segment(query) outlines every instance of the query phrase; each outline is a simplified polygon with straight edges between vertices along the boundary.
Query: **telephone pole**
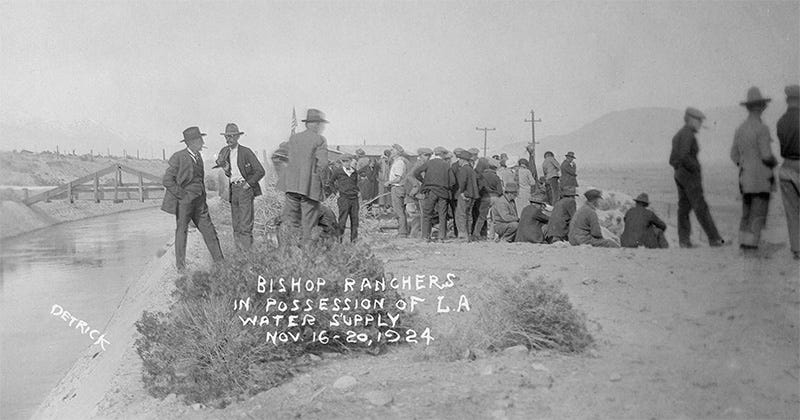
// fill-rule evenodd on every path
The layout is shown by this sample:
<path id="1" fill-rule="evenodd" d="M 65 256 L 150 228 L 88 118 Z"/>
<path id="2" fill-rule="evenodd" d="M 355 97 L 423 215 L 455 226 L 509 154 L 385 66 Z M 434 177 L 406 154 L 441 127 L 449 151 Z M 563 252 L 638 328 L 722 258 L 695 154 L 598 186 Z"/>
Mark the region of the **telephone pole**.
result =
<path id="1" fill-rule="evenodd" d="M 489 128 L 483 127 L 485 128 L 480 128 L 476 127 L 477 132 L 478 131 L 483 131 L 484 133 L 484 158 L 486 157 L 487 149 L 487 132 L 490 131 L 494 131 L 497 129 L 493 128 Z"/>
<path id="2" fill-rule="evenodd" d="M 530 111 L 531 116 L 530 120 L 526 119 L 523 121 L 531 123 L 531 132 L 532 138 L 531 142 L 528 147 L 529 157 L 529 168 L 534 178 L 538 182 L 538 173 L 536 167 L 535 158 L 535 145 L 538 144 L 535 140 L 535 123 L 541 122 L 541 119 L 535 119 L 533 110 Z"/>

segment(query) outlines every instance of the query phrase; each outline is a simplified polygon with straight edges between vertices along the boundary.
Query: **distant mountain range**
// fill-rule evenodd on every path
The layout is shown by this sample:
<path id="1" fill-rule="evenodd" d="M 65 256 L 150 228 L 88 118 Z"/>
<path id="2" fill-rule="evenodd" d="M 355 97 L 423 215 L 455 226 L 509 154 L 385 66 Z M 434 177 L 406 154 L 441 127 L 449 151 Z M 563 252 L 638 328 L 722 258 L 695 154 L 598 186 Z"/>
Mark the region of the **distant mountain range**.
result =
<path id="1" fill-rule="evenodd" d="M 83 120 L 68 124 L 34 118 L 1 118 L 0 126 L 0 150 L 25 149 L 40 152 L 46 150 L 55 151 L 58 145 L 61 153 L 71 153 L 73 147 L 78 155 L 88 154 L 91 150 L 95 154 L 106 154 L 111 145 L 110 153 L 121 156 L 124 148 L 129 154 L 135 156 L 137 146 L 145 158 L 143 147 L 137 139 L 122 135 L 99 122 L 91 120 Z"/>
<path id="2" fill-rule="evenodd" d="M 563 160 L 564 154 L 570 151 L 575 152 L 579 165 L 600 166 L 610 163 L 652 163 L 667 164 L 671 148 L 671 139 L 683 124 L 683 110 L 667 108 L 638 108 L 621 111 L 610 112 L 572 132 L 564 135 L 554 135 L 541 138 L 536 146 L 537 166 L 541 164 L 545 151 L 553 151 L 559 161 Z M 735 130 L 742 123 L 746 116 L 744 108 L 737 106 L 730 106 L 703 110 L 707 117 L 705 124 L 707 128 L 700 131 L 698 135 L 701 162 L 729 161 L 729 153 Z M 771 129 L 774 142 L 772 151 L 777 154 L 778 149 L 774 126 L 786 108 L 778 103 L 769 108 L 764 116 L 764 121 Z M 525 147 L 529 142 L 516 142 L 493 149 L 490 154 L 506 153 L 511 157 L 527 157 Z"/>

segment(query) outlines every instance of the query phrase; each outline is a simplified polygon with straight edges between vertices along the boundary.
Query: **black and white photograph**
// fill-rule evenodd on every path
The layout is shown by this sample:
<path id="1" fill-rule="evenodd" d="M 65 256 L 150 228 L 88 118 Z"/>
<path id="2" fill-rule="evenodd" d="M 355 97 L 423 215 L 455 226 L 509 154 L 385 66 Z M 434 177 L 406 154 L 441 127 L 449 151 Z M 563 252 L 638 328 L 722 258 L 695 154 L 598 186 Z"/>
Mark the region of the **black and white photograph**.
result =
<path id="1" fill-rule="evenodd" d="M 800 1 L 480 0 L 181 1 L 177 0 L 0 0 L 0 419 L 800 419 Z"/>

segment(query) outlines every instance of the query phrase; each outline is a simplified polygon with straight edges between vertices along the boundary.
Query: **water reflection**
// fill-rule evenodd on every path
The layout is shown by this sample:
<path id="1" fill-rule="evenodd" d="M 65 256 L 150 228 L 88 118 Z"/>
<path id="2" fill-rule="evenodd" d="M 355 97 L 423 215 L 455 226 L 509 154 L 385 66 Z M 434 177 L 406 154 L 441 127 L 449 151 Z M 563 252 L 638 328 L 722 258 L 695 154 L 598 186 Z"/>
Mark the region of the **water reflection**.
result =
<path id="1" fill-rule="evenodd" d="M 3 242 L 0 251 L 0 333 L 2 340 L 0 350 L 0 418 L 28 418 L 48 392 L 66 372 L 85 348 L 94 342 L 66 322 L 49 314 L 53 305 L 58 304 L 75 316 L 102 332 L 130 282 L 138 278 L 147 262 L 153 259 L 173 235 L 175 219 L 156 209 L 147 209 L 55 226 Z M 113 337 L 107 337 L 112 347 L 114 342 Z"/>

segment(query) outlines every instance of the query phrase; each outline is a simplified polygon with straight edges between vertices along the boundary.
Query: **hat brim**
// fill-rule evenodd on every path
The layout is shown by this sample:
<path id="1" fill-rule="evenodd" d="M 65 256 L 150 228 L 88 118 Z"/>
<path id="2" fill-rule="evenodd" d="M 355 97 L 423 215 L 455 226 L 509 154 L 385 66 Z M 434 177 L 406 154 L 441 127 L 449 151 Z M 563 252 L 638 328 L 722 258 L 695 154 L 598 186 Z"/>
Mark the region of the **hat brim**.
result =
<path id="1" fill-rule="evenodd" d="M 220 133 L 220 135 L 225 136 L 239 135 L 246 134 L 243 132 L 237 132 L 235 133 Z"/>
<path id="2" fill-rule="evenodd" d="M 200 133 L 199 136 L 186 139 L 186 138 L 183 139 L 178 142 L 184 142 L 197 139 L 201 139 L 202 137 L 208 135 L 205 133 Z"/>
<path id="3" fill-rule="evenodd" d="M 758 104 L 767 103 L 771 102 L 772 98 L 763 98 L 763 99 L 748 101 L 740 102 L 741 107 L 742 106 L 746 106 L 752 104 Z"/>
<path id="4" fill-rule="evenodd" d="M 321 122 L 325 123 L 329 123 L 329 121 L 324 119 L 303 119 L 305 120 L 301 120 L 301 122 L 308 123 Z"/>
<path id="5" fill-rule="evenodd" d="M 634 199 L 635 202 L 641 203 L 649 205 L 651 203 L 648 201 L 638 199 Z"/>

